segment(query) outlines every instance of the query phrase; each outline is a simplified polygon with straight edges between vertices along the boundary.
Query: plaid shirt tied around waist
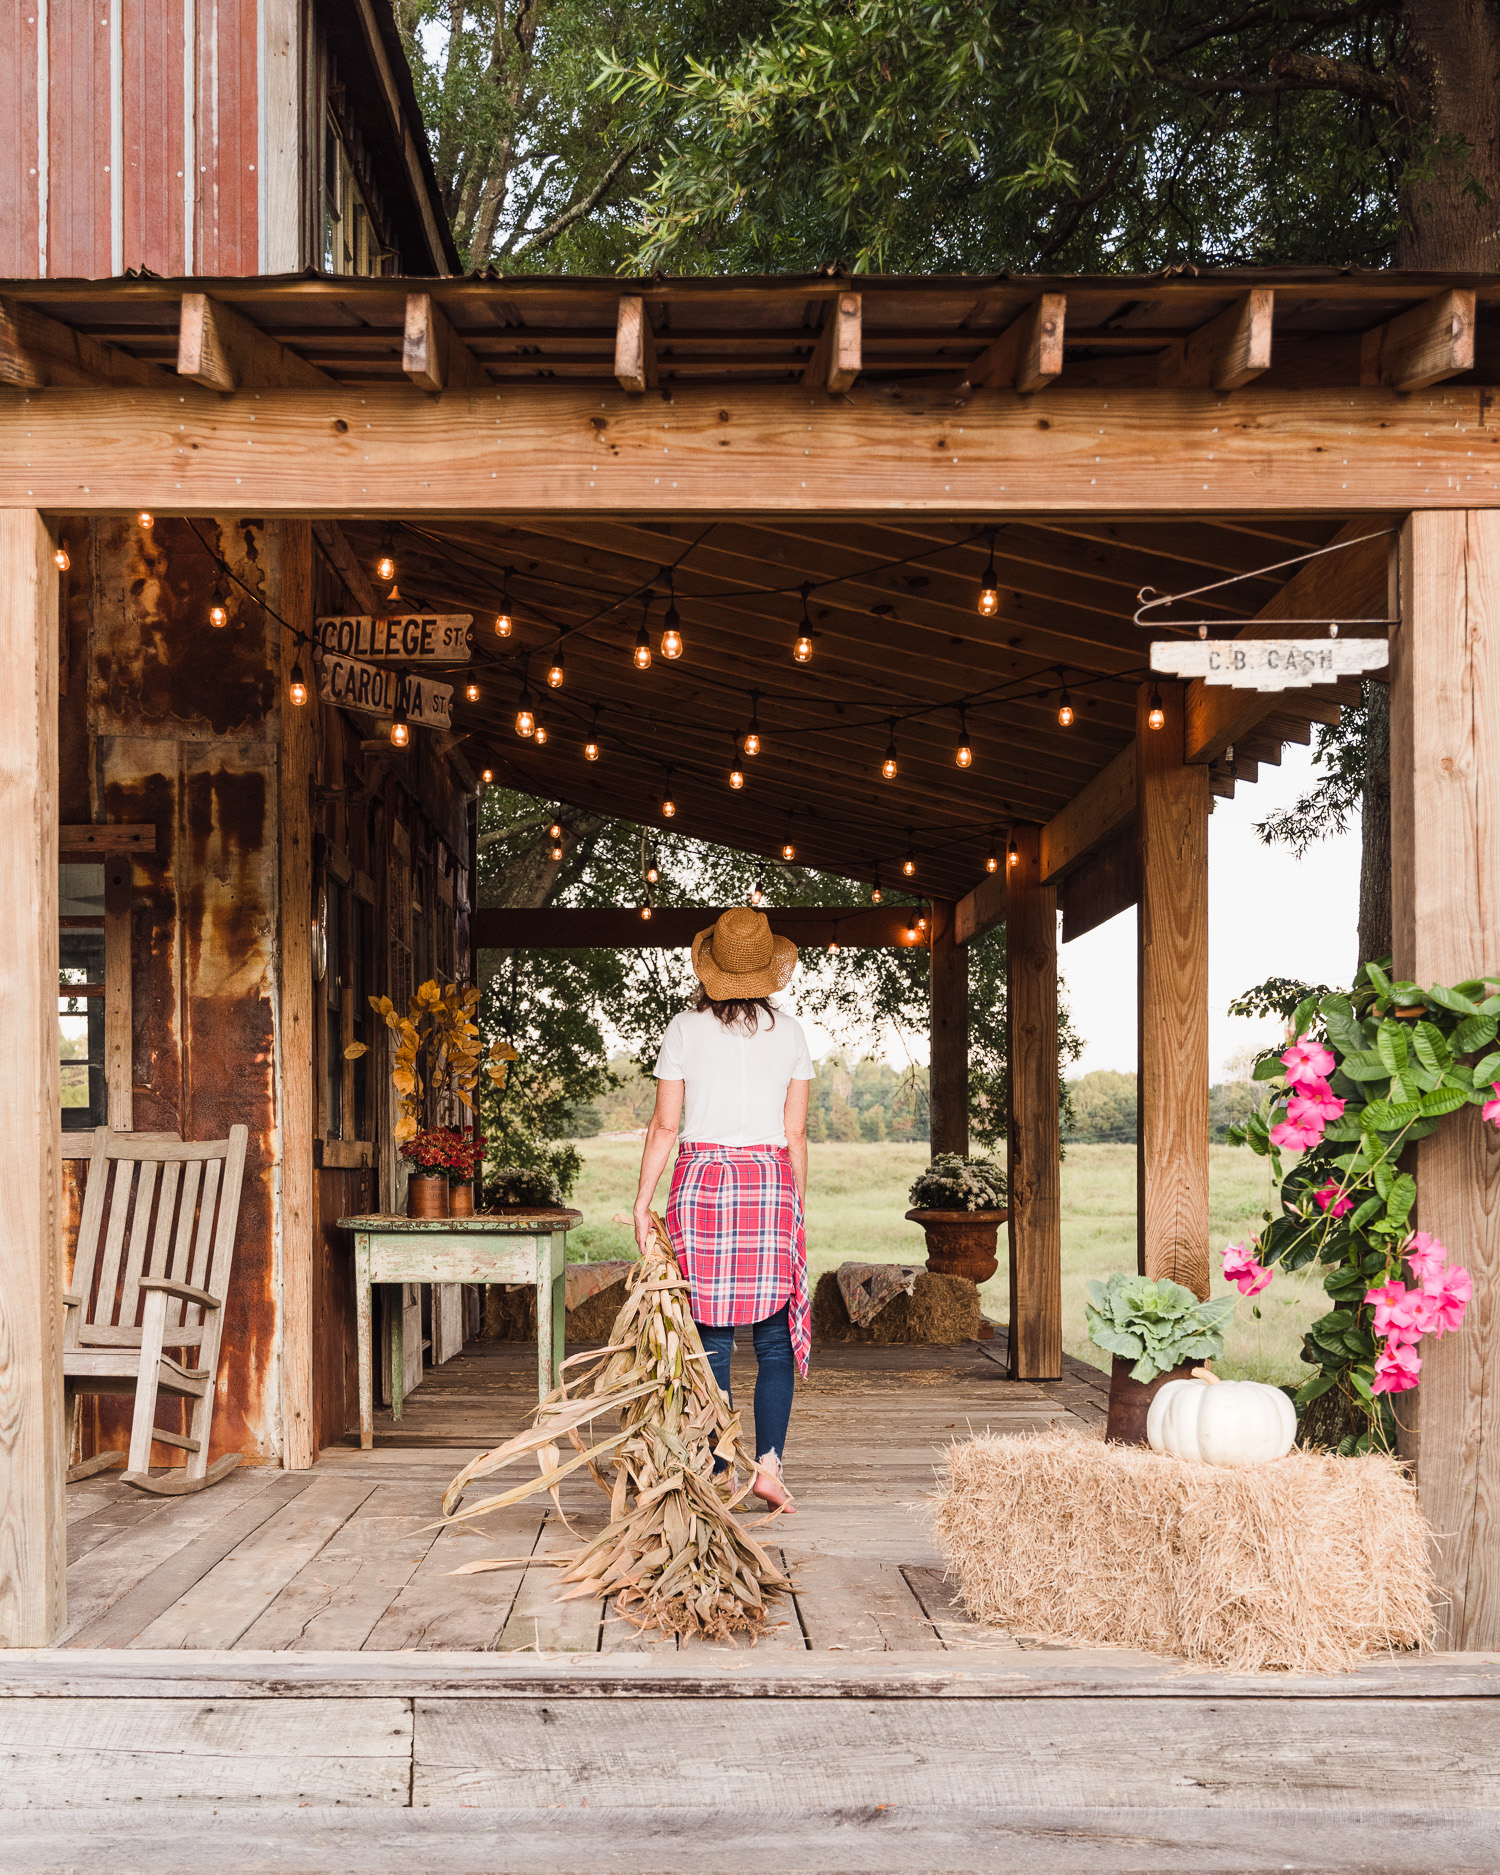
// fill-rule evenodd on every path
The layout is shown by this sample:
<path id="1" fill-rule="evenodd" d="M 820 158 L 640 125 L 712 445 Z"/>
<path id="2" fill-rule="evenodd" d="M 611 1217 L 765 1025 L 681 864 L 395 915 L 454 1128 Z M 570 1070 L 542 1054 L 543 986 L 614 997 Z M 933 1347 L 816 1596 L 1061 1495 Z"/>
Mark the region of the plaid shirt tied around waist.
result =
<path id="1" fill-rule="evenodd" d="M 686 1140 L 679 1147 L 666 1214 L 668 1234 L 690 1288 L 694 1319 L 710 1326 L 747 1324 L 766 1319 L 788 1302 L 789 1330 L 800 1373 L 807 1375 L 810 1350 L 810 1307 L 807 1287 L 804 1213 L 787 1148 L 770 1146 L 730 1147 Z"/>

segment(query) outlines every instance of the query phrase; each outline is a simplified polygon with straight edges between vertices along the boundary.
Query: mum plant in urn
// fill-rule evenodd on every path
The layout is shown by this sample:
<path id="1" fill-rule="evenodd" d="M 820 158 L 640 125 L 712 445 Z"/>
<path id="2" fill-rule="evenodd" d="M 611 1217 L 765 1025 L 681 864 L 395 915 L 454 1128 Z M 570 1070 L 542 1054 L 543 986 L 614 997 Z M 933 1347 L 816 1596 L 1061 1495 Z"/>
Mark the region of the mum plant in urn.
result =
<path id="1" fill-rule="evenodd" d="M 939 1154 L 910 1187 L 911 1209 L 904 1215 L 923 1227 L 927 1241 L 927 1268 L 935 1273 L 969 1277 L 978 1284 L 988 1280 L 998 1269 L 996 1246 L 999 1225 L 1008 1219 L 1008 1194 L 1005 1168 L 992 1159 Z"/>
<path id="2" fill-rule="evenodd" d="M 397 1039 L 391 1079 L 397 1098 L 392 1137 L 415 1168 L 408 1183 L 408 1210 L 414 1216 L 447 1216 L 448 1158 L 434 1144 L 443 1129 L 423 1130 L 429 1100 L 448 1094 L 472 1116 L 474 1109 L 473 1092 L 482 1068 L 496 1086 L 503 1086 L 516 1050 L 499 1040 L 486 1051 L 474 1015 L 481 995 L 478 986 L 440 985 L 431 979 L 420 986 L 402 1015 L 388 996 L 372 996 L 367 1000 Z M 357 1042 L 345 1049 L 346 1058 L 359 1058 L 367 1046 Z"/>

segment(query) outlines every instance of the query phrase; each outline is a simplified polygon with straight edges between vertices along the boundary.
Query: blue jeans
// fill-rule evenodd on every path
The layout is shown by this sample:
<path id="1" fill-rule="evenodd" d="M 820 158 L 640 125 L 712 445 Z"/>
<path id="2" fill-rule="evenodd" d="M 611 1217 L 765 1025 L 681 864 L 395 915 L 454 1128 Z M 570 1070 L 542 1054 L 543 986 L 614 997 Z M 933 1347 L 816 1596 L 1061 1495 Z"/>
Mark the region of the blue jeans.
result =
<path id="1" fill-rule="evenodd" d="M 758 1367 L 754 1398 L 755 1452 L 759 1458 L 771 1453 L 782 1456 L 793 1401 L 795 1364 L 789 1329 L 788 1303 L 774 1314 L 751 1325 Z M 732 1404 L 730 1379 L 735 1330 L 733 1325 L 716 1326 L 696 1324 L 715 1379 Z M 715 1470 L 723 1469 L 722 1462 L 716 1461 Z"/>

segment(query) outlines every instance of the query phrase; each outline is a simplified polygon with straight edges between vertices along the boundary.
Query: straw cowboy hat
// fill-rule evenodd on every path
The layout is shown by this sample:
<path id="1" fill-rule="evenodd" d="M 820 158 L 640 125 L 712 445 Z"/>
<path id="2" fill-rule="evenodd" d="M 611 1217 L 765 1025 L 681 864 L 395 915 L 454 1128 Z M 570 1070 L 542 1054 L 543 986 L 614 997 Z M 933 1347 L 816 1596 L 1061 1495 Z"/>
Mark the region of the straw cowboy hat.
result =
<path id="1" fill-rule="evenodd" d="M 692 944 L 692 965 L 710 999 L 721 1001 L 766 997 L 787 986 L 797 963 L 797 948 L 788 937 L 773 935 L 765 915 L 745 906 L 724 911 L 712 928 L 697 933 Z"/>

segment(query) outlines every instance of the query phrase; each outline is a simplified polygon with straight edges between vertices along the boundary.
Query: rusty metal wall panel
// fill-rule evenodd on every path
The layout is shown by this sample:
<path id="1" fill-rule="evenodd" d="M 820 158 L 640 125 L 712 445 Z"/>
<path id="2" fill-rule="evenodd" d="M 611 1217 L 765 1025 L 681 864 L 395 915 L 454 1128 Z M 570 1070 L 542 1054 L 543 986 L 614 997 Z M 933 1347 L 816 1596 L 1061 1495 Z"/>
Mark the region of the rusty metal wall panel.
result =
<path id="1" fill-rule="evenodd" d="M 44 185 L 39 138 L 38 91 L 39 29 L 36 0 L 6 0 L 0 14 L 4 24 L 7 57 L 0 61 L 0 123 L 8 127 L 0 145 L 0 276 L 34 278 L 41 272 L 40 208 Z"/>
<path id="2" fill-rule="evenodd" d="M 257 161 L 258 91 L 257 0 L 198 0 L 198 274 L 249 275 L 257 273 L 259 251 Z"/>
<path id="3" fill-rule="evenodd" d="M 47 274 L 51 277 L 103 277 L 111 274 L 111 7 L 102 0 L 100 5 L 51 5 L 47 15 Z"/>
<path id="4" fill-rule="evenodd" d="M 125 268 L 144 268 L 172 278 L 193 272 L 192 257 L 184 237 L 185 91 L 185 21 L 183 0 L 113 0 L 122 7 L 123 82 L 121 95 L 123 164 L 122 251 Z"/>

